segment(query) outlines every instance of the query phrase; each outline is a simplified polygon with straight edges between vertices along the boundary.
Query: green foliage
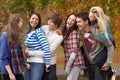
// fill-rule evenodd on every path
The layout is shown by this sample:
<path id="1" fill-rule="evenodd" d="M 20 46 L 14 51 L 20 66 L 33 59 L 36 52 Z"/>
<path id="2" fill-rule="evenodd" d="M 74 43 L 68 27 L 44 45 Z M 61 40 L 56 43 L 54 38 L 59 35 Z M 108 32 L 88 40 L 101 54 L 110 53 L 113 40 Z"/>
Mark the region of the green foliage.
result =
<path id="1" fill-rule="evenodd" d="M 19 12 L 23 13 L 28 17 L 31 13 L 36 12 L 43 13 L 44 15 L 51 11 L 53 11 L 61 15 L 63 19 L 70 13 L 74 12 L 77 13 L 83 11 L 89 11 L 89 9 L 93 6 L 98 6 L 102 7 L 107 15 L 109 15 L 109 16 L 114 18 L 114 17 L 119 15 L 120 13 L 120 0 L 91 0 L 93 1 L 89 0 L 2 0 L 2 5 L 1 3 L 0 7 L 2 11 L 7 13 L 8 15 L 13 13 L 17 13 Z"/>
<path id="2" fill-rule="evenodd" d="M 27 14 L 25 13 L 29 14 L 33 12 L 34 12 L 34 7 L 35 9 L 34 4 L 34 2 L 33 4 L 31 0 L 5 0 L 7 1 L 2 1 L 1 8 L 2 10 L 6 10 L 8 14 L 16 13 L 21 12 Z"/>

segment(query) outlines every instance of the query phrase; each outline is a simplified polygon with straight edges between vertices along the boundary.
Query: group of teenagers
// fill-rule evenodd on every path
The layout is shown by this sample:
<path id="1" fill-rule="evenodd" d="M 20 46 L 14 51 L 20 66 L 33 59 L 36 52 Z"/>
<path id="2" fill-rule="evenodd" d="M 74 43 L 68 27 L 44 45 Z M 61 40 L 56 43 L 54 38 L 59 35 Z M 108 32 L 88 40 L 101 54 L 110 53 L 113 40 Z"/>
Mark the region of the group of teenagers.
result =
<path id="1" fill-rule="evenodd" d="M 89 13 L 87 12 L 81 12 L 77 14 L 72 13 L 67 16 L 64 26 L 60 26 L 62 22 L 61 18 L 56 13 L 52 12 L 51 13 L 47 15 L 47 25 L 41 25 L 41 17 L 39 14 L 35 13 L 32 14 L 29 20 L 29 28 L 26 33 L 24 44 L 26 46 L 26 50 L 24 52 L 22 49 L 22 41 L 20 37 L 23 21 L 22 17 L 18 14 L 12 14 L 9 18 L 8 23 L 2 30 L 1 42 L 0 51 L 0 67 L 1 73 L 3 77 L 3 80 L 57 80 L 56 70 L 57 56 L 56 50 L 59 45 L 63 46 L 64 54 L 64 63 L 65 61 L 64 69 L 67 74 L 68 74 L 67 79 L 68 80 L 81 80 L 80 77 L 80 71 L 83 69 L 87 68 L 88 70 L 89 80 L 107 80 L 115 80 L 115 71 L 111 67 L 114 52 L 115 44 L 113 37 L 110 31 L 110 22 L 109 24 L 110 19 L 104 12 L 102 8 L 98 6 L 95 6 L 90 9 Z M 80 41 L 82 41 L 82 47 L 80 47 Z M 25 61 L 24 54 L 27 59 Z M 24 73 L 24 78 L 23 76 Z"/>

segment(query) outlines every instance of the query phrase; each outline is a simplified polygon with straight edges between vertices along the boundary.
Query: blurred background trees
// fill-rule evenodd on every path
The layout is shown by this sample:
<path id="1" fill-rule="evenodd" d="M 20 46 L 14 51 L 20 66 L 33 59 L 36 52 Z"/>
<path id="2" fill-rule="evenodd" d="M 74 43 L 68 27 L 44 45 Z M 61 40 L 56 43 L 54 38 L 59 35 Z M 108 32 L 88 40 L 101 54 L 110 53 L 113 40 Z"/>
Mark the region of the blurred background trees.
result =
<path id="1" fill-rule="evenodd" d="M 24 14 L 28 17 L 31 13 L 36 12 L 41 13 L 44 17 L 48 12 L 53 11 L 54 11 L 59 14 L 63 17 L 63 19 L 70 13 L 74 12 L 77 13 L 83 11 L 89 11 L 89 9 L 93 6 L 99 6 L 103 8 L 106 14 L 113 18 L 114 17 L 119 15 L 120 11 L 120 0 L 1 0 L 0 8 L 2 12 L 4 17 L 8 17 L 6 16 L 9 15 L 13 13 L 17 13 L 20 12 Z"/>

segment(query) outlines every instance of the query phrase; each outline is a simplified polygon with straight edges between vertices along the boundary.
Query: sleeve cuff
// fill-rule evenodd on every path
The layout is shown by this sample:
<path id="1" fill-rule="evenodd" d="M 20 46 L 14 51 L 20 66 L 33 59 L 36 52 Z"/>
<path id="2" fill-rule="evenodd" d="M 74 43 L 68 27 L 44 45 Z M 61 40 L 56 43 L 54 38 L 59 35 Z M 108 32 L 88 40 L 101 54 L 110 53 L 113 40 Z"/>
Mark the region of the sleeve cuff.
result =
<path id="1" fill-rule="evenodd" d="M 46 67 L 50 67 L 50 65 L 46 65 Z"/>
<path id="2" fill-rule="evenodd" d="M 6 66 L 6 65 L 10 65 L 9 64 L 8 60 L 2 60 L 2 64 Z"/>

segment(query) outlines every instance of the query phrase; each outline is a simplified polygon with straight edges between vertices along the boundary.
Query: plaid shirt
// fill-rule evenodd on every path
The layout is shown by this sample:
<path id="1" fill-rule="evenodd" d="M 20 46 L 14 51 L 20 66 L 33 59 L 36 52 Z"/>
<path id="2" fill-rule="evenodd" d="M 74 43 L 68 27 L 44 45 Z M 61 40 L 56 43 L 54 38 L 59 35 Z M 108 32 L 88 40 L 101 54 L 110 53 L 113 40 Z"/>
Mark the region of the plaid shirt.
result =
<path id="1" fill-rule="evenodd" d="M 23 69 L 24 69 L 26 65 L 25 64 L 24 56 L 23 55 L 21 43 L 19 43 L 17 44 L 12 41 L 12 42 L 9 43 L 10 49 L 11 56 L 10 54 L 11 57 L 12 69 L 15 74 L 21 74 Z"/>
<path id="2" fill-rule="evenodd" d="M 73 66 L 79 66 L 80 68 L 84 68 L 84 59 L 79 46 L 80 44 L 80 38 L 78 32 L 75 30 L 73 30 L 70 34 L 68 38 L 63 41 L 64 52 L 65 58 L 65 66 L 66 64 L 67 63 L 72 52 L 75 52 L 77 54 L 74 61 Z"/>

